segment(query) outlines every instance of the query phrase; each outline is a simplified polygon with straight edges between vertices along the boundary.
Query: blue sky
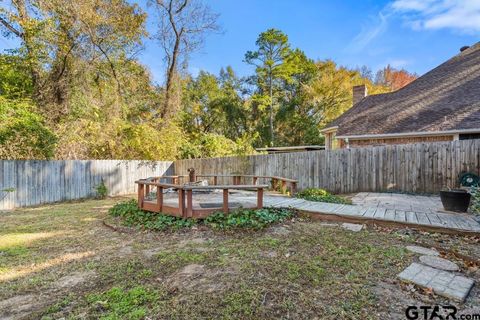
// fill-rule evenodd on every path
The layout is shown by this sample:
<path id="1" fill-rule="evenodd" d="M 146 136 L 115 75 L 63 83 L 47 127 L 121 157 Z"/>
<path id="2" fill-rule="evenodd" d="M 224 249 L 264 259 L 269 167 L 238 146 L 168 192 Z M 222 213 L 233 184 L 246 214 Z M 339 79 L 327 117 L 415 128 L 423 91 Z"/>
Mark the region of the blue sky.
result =
<path id="1" fill-rule="evenodd" d="M 269 28 L 277 28 L 286 33 L 293 47 L 298 47 L 313 59 L 332 59 L 342 65 L 352 67 L 364 65 L 371 67 L 374 71 L 388 64 L 398 68 L 403 68 L 421 75 L 459 52 L 460 47 L 480 41 L 480 0 L 398 0 L 394 1 L 352 0 L 325 1 L 321 0 L 244 0 L 240 1 L 228 0 L 208 0 L 211 9 L 220 14 L 219 21 L 224 33 L 209 35 L 202 50 L 192 56 L 189 65 L 190 72 L 194 74 L 203 69 L 216 74 L 221 67 L 231 65 L 240 76 L 249 75 L 254 70 L 242 61 L 246 50 L 255 50 L 255 41 L 259 33 Z M 163 77 L 163 64 L 159 56 L 160 50 L 156 44 L 149 41 L 140 59 L 150 67 L 155 79 L 161 83 Z"/>
<path id="2" fill-rule="evenodd" d="M 384 1 L 362 0 L 339 0 L 333 1 L 318 0 L 206 0 L 212 10 L 220 14 L 219 21 L 224 33 L 209 35 L 203 48 L 191 56 L 189 67 L 190 72 L 195 75 L 201 69 L 217 74 L 221 67 L 230 65 L 241 77 L 253 72 L 252 68 L 243 62 L 245 51 L 255 49 L 255 41 L 259 33 L 269 28 L 277 28 L 286 33 L 293 47 L 298 47 L 313 59 L 332 59 L 342 65 L 353 67 L 364 65 L 371 67 L 374 71 L 388 64 L 422 74 L 458 53 L 460 47 L 480 41 L 480 0 L 398 0 Z M 163 52 L 155 41 L 146 39 L 144 51 L 138 57 L 150 70 L 155 80 L 162 84 L 164 76 Z M 148 12 L 153 9 L 145 5 L 147 0 L 141 0 L 140 5 Z M 0 42 L 1 47 L 8 47 L 9 41 L 4 40 Z M 154 24 L 148 23 L 150 33 L 154 33 Z"/>

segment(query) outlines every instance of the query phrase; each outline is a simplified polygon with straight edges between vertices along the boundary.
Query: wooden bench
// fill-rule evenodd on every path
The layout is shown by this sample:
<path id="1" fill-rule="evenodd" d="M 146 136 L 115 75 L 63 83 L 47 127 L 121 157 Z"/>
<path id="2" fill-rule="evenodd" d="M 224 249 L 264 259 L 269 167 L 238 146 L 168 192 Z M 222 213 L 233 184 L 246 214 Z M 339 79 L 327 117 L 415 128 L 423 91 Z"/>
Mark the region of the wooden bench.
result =
<path id="1" fill-rule="evenodd" d="M 254 185 L 258 184 L 259 179 L 266 179 L 270 180 L 272 189 L 276 190 L 279 186 L 282 194 L 286 194 L 289 188 L 291 195 L 295 194 L 297 190 L 298 180 L 291 179 L 277 176 L 255 175 L 246 175 L 234 174 L 230 175 L 208 174 L 198 174 L 195 178 L 213 178 L 213 185 L 218 185 L 218 178 L 232 178 L 233 182 L 233 185 L 240 185 L 243 177 L 244 183 L 246 183 L 246 178 L 251 179 L 251 183 Z"/>

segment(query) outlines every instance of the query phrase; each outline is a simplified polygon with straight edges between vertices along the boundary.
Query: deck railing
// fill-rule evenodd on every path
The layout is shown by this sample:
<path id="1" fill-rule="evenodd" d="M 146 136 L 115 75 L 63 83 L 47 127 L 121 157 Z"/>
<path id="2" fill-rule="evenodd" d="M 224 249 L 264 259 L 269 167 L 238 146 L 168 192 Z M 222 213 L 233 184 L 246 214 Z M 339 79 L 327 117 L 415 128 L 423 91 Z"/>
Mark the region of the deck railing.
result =
<path id="1" fill-rule="evenodd" d="M 295 194 L 297 190 L 298 180 L 281 177 L 277 176 L 255 175 L 246 175 L 234 174 L 230 175 L 210 174 L 199 174 L 193 176 L 194 180 L 205 178 L 211 180 L 213 186 L 218 185 L 219 178 L 223 179 L 227 179 L 232 178 L 232 185 L 242 185 L 242 179 L 244 184 L 247 184 L 248 180 L 250 181 L 250 184 L 254 185 L 258 184 L 261 180 L 270 183 L 272 189 L 279 190 L 283 195 L 289 191 L 291 195 Z M 189 175 L 168 175 L 170 176 L 153 177 L 149 179 L 157 179 L 159 182 L 163 179 L 169 179 L 174 184 L 179 184 L 181 181 L 186 183 L 189 178 Z"/>

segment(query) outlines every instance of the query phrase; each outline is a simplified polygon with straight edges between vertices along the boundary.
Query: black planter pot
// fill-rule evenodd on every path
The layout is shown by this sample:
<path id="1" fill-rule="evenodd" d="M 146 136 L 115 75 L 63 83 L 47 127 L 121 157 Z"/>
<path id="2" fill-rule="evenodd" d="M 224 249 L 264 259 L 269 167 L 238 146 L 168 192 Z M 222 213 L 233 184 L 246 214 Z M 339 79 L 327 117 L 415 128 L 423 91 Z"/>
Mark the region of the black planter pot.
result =
<path id="1" fill-rule="evenodd" d="M 460 212 L 467 212 L 470 202 L 471 197 L 470 193 L 469 193 L 464 190 L 458 189 L 453 189 L 455 190 L 440 191 L 440 196 L 444 209 L 449 211 Z"/>

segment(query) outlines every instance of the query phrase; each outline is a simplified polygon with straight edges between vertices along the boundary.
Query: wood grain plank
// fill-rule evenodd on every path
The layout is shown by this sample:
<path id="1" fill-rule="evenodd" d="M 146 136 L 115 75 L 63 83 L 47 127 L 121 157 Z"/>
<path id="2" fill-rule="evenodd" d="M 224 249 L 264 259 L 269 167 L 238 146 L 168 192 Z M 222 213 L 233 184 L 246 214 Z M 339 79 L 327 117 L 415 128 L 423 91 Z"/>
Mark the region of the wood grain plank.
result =
<path id="1" fill-rule="evenodd" d="M 383 219 L 385 218 L 386 210 L 385 208 L 377 208 L 377 209 L 374 215 L 374 218 L 379 219 Z"/>
<path id="2" fill-rule="evenodd" d="M 416 213 L 412 211 L 407 211 L 406 214 L 406 218 L 408 223 L 416 224 L 420 223 L 419 222 L 417 218 Z"/>

